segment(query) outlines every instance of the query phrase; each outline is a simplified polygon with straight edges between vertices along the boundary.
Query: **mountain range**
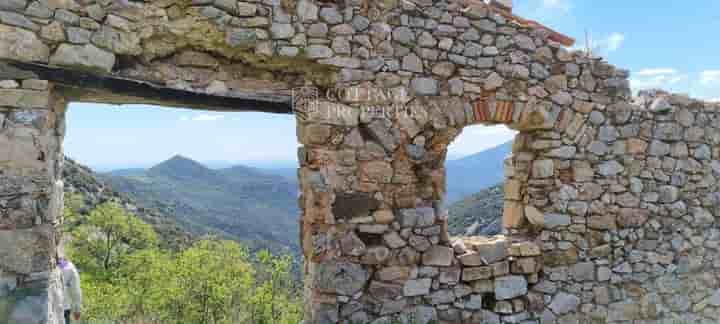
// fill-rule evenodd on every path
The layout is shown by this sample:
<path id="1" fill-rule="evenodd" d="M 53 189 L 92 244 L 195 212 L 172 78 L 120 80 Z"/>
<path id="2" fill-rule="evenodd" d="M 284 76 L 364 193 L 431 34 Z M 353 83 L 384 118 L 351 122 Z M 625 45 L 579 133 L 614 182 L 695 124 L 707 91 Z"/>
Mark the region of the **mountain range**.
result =
<path id="1" fill-rule="evenodd" d="M 297 205 L 297 183 L 282 176 L 265 173 L 257 169 L 243 166 L 237 166 L 214 170 L 188 158 L 179 155 L 145 170 L 141 169 L 122 170 L 101 174 L 102 179 L 116 190 L 125 194 L 143 207 L 157 209 L 168 215 L 172 215 L 186 230 L 196 235 L 212 234 L 244 242 L 252 248 L 267 248 L 273 251 L 297 251 L 297 240 L 299 211 Z"/>

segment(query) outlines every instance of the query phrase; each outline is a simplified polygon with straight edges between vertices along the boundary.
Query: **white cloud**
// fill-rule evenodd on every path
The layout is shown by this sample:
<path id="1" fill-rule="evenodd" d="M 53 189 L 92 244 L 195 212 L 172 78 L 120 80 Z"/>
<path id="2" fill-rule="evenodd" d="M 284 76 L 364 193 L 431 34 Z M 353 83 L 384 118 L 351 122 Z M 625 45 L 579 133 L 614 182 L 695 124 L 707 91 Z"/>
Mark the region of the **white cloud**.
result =
<path id="1" fill-rule="evenodd" d="M 649 76 L 668 75 L 675 74 L 679 73 L 675 69 L 671 68 L 653 68 L 649 69 L 645 69 L 641 70 L 636 73 L 635 74 L 639 76 Z"/>
<path id="2" fill-rule="evenodd" d="M 700 80 L 701 84 L 706 85 L 708 85 L 720 82 L 720 70 L 707 70 L 701 72 Z"/>
<path id="3" fill-rule="evenodd" d="M 199 114 L 201 115 L 194 116 L 190 117 L 186 116 L 181 116 L 180 119 L 182 121 L 218 121 L 223 119 L 226 117 L 223 115 Z"/>
<path id="4" fill-rule="evenodd" d="M 720 103 L 720 98 L 712 98 L 707 100 L 709 102 L 717 103 Z"/>
<path id="5" fill-rule="evenodd" d="M 595 47 L 605 48 L 607 51 L 611 52 L 615 51 L 621 47 L 624 42 L 625 38 L 624 34 L 615 32 L 617 33 L 613 33 L 606 38 L 597 43 Z"/>
<path id="6" fill-rule="evenodd" d="M 626 38 L 624 34 L 618 32 L 614 32 L 607 36 L 598 40 L 590 39 L 589 42 L 589 46 L 588 45 L 588 41 L 585 41 L 585 44 L 577 44 L 569 49 L 574 50 L 580 50 L 585 51 L 589 47 L 590 49 L 594 56 L 599 55 L 606 55 L 612 52 L 616 51 L 623 45 Z"/>
<path id="7" fill-rule="evenodd" d="M 504 125 L 487 126 L 479 125 L 464 128 L 460 136 L 453 141 L 449 148 L 449 154 L 458 157 L 470 155 L 482 151 L 502 144 L 508 141 L 513 140 L 517 132 L 508 128 Z"/>
<path id="8" fill-rule="evenodd" d="M 650 68 L 641 70 L 634 74 L 635 77 L 631 78 L 630 81 L 631 85 L 634 90 L 638 90 L 660 88 L 668 87 L 681 81 L 685 80 L 687 76 L 672 68 Z"/>
<path id="9" fill-rule="evenodd" d="M 544 9 L 551 9 L 560 10 L 566 12 L 570 11 L 571 7 L 572 7 L 569 1 L 563 0 L 543 0 L 542 3 Z"/>

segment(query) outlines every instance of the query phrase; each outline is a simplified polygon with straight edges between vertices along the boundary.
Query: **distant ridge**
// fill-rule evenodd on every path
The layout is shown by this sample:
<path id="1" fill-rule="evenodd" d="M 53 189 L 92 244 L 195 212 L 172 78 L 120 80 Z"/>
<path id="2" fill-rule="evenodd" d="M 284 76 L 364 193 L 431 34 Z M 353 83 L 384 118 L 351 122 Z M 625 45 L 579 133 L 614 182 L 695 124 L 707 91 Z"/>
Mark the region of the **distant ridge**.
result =
<path id="1" fill-rule="evenodd" d="M 503 144 L 457 160 L 446 161 L 448 200 L 450 202 L 455 202 L 479 191 L 504 181 L 504 159 L 510 155 L 512 151 L 512 140 Z"/>
<path id="2" fill-rule="evenodd" d="M 111 172 L 107 174 L 108 181 L 118 190 L 135 199 L 140 205 L 150 207 L 162 205 L 169 209 L 166 213 L 173 215 L 189 231 L 197 235 L 212 234 L 245 242 L 252 248 L 267 248 L 277 251 L 297 253 L 298 217 L 297 195 L 298 189 L 296 183 L 281 176 L 266 173 L 261 170 L 241 165 L 214 170 L 196 161 L 181 155 L 176 155 L 145 170 L 133 170 L 129 172 Z"/>

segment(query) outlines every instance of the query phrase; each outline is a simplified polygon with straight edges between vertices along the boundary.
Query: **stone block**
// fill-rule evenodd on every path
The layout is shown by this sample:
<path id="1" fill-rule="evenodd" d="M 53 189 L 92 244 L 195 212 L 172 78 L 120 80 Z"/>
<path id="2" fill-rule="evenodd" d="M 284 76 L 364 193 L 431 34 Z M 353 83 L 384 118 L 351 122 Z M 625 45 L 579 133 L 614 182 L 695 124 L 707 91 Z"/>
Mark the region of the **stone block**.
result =
<path id="1" fill-rule="evenodd" d="M 514 201 L 506 200 L 504 204 L 503 213 L 503 227 L 507 229 L 522 228 L 526 223 L 523 206 L 519 201 Z"/>
<path id="2" fill-rule="evenodd" d="M 493 274 L 493 269 L 489 266 L 484 266 L 480 267 L 467 267 L 463 269 L 462 274 L 462 280 L 466 282 L 492 278 Z"/>
<path id="3" fill-rule="evenodd" d="M 481 265 L 477 260 L 482 260 L 482 265 L 492 264 L 493 263 L 506 259 L 508 255 L 508 241 L 504 236 L 482 237 L 474 237 L 466 238 L 464 243 L 470 250 L 474 251 L 474 254 L 468 255 L 466 258 L 467 265 Z"/>
<path id="4" fill-rule="evenodd" d="M 504 190 L 505 194 L 504 198 L 510 200 L 521 200 L 521 187 L 522 185 L 520 181 L 516 180 L 506 180 L 504 186 Z"/>
<path id="5" fill-rule="evenodd" d="M 532 174 L 533 178 L 548 178 L 554 176 L 554 165 L 553 160 L 535 160 L 532 165 Z"/>
<path id="6" fill-rule="evenodd" d="M 506 277 L 495 278 L 495 298 L 498 300 L 506 300 L 522 296 L 526 294 L 528 285 L 527 280 L 522 276 L 506 276 Z"/>
<path id="7" fill-rule="evenodd" d="M 47 63 L 50 50 L 34 33 L 24 29 L 0 24 L 0 58 L 30 62 L 40 62 Z"/>
<path id="8" fill-rule="evenodd" d="M 400 222 L 403 227 L 425 227 L 434 225 L 436 220 L 435 214 L 435 210 L 430 207 L 420 207 L 422 208 L 402 209 L 399 211 L 400 215 Z"/>
<path id="9" fill-rule="evenodd" d="M 454 255 L 453 249 L 451 247 L 441 246 L 434 246 L 423 253 L 422 260 L 424 265 L 437 266 L 451 266 Z"/>
<path id="10" fill-rule="evenodd" d="M 55 230 L 51 224 L 44 224 L 27 229 L 5 230 L 0 230 L 0 269 L 21 274 L 29 274 L 33 272 L 46 271 L 52 268 L 54 261 L 55 246 L 56 246 Z"/>
<path id="11" fill-rule="evenodd" d="M 399 284 L 381 282 L 379 281 L 372 281 L 368 288 L 368 293 L 373 297 L 384 302 L 395 300 L 399 297 L 403 295 L 403 286 Z"/>
<path id="12" fill-rule="evenodd" d="M 580 298 L 574 295 L 568 294 L 563 292 L 559 292 L 553 299 L 550 305 L 548 306 L 555 314 L 562 315 L 576 310 L 580 303 Z"/>
<path id="13" fill-rule="evenodd" d="M 544 214 L 538 210 L 538 209 L 533 206 L 525 206 L 524 210 L 525 218 L 532 224 L 536 226 L 540 227 L 544 226 Z"/>
<path id="14" fill-rule="evenodd" d="M 530 256 L 538 256 L 541 254 L 540 247 L 534 242 L 527 241 L 523 242 L 511 243 L 509 251 L 510 251 L 510 255 L 515 256 L 529 257 Z"/>
<path id="15" fill-rule="evenodd" d="M 338 261 L 328 261 L 319 263 L 310 262 L 311 267 L 310 271 L 313 275 L 312 282 L 312 287 L 322 292 L 347 296 L 351 296 L 362 290 L 369 278 L 368 272 L 360 264 Z"/>
<path id="16" fill-rule="evenodd" d="M 106 51 L 98 48 L 91 44 L 81 45 L 77 45 L 61 44 L 49 60 L 51 64 L 56 65 L 79 69 L 83 69 L 104 72 L 110 72 L 115 64 L 115 54 Z"/>
<path id="17" fill-rule="evenodd" d="M 432 283 L 432 279 L 428 278 L 424 278 L 422 279 L 408 280 L 403 287 L 403 295 L 408 297 L 415 296 L 419 296 L 426 295 L 430 292 L 430 288 Z"/>
<path id="18" fill-rule="evenodd" d="M 24 108 L 48 108 L 49 102 L 49 92 L 45 91 L 39 91 L 23 89 L 0 89 L 0 106 L 4 106 Z"/>
<path id="19" fill-rule="evenodd" d="M 381 281 L 390 282 L 404 282 L 410 277 L 411 273 L 411 268 L 407 266 L 393 266 L 389 267 L 384 267 L 379 270 L 375 273 L 375 277 Z"/>

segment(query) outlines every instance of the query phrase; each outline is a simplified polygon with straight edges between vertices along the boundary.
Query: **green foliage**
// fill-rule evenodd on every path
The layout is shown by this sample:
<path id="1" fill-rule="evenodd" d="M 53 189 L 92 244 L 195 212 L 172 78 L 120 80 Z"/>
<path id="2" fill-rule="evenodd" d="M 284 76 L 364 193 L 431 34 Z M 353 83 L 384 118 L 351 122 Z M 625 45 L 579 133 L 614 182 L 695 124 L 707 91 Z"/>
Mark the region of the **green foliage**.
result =
<path id="1" fill-rule="evenodd" d="M 94 270 L 100 268 L 107 272 L 115 269 L 124 258 L 135 251 L 153 247 L 157 245 L 157 235 L 151 227 L 135 216 L 126 212 L 115 203 L 109 202 L 99 206 L 91 212 L 86 223 L 78 226 L 73 232 L 72 239 L 75 243 L 72 245 L 76 252 L 76 258 L 82 258 L 80 264 Z"/>
<path id="2" fill-rule="evenodd" d="M 296 324 L 302 319 L 302 307 L 291 272 L 292 260 L 291 256 L 275 256 L 264 250 L 252 256 L 247 249 L 235 242 L 210 238 L 202 239 L 183 251 L 174 251 L 158 248 L 157 236 L 151 227 L 135 216 L 126 212 L 113 203 L 106 203 L 95 208 L 82 223 L 72 229 L 68 254 L 81 272 L 81 280 L 85 301 L 84 318 L 89 323 L 209 323 L 215 324 L 246 323 Z"/>

